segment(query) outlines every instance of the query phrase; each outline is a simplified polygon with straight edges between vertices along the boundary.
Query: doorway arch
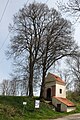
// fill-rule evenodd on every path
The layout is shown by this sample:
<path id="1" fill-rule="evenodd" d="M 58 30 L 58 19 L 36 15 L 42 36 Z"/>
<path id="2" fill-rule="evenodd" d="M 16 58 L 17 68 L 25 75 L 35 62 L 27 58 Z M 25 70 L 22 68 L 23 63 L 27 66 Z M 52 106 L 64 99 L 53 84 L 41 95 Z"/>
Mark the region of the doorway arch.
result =
<path id="1" fill-rule="evenodd" d="M 48 88 L 47 91 L 47 100 L 51 100 L 51 88 Z"/>

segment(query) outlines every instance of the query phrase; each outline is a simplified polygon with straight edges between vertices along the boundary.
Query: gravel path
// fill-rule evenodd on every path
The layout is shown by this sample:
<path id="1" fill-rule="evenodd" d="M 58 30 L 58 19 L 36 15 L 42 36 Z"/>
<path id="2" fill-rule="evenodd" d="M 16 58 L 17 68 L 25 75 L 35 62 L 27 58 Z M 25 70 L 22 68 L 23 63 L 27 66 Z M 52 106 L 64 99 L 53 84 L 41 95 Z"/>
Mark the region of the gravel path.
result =
<path id="1" fill-rule="evenodd" d="M 55 120 L 80 120 L 80 113 L 76 114 L 74 114 L 64 117 L 56 119 L 52 119 Z"/>

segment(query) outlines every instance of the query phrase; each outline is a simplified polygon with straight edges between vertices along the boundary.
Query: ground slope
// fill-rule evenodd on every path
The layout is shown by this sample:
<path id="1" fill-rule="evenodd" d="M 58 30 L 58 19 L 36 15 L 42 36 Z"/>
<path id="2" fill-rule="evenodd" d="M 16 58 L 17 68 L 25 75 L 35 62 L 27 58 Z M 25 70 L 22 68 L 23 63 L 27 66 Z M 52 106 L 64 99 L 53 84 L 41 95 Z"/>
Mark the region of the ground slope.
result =
<path id="1" fill-rule="evenodd" d="M 50 119 L 59 117 L 68 114 L 66 113 L 61 113 L 53 111 L 53 106 L 43 102 L 40 103 L 40 107 L 39 109 L 35 109 L 34 106 L 35 99 L 39 99 L 37 98 L 24 97 L 16 96 L 18 97 L 14 96 L 0 96 L 0 120 L 28 120 L 32 119 L 33 120 L 46 119 Z M 24 107 L 23 102 L 27 102 L 27 106 L 26 104 Z"/>

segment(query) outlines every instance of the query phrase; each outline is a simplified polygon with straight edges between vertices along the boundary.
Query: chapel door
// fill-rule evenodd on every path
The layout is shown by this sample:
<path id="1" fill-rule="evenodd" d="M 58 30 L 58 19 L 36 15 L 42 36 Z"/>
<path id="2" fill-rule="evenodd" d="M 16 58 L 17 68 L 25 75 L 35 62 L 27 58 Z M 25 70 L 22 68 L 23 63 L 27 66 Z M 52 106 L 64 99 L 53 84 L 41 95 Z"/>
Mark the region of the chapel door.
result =
<path id="1" fill-rule="evenodd" d="M 57 111 L 60 112 L 61 110 L 61 104 L 57 104 Z"/>

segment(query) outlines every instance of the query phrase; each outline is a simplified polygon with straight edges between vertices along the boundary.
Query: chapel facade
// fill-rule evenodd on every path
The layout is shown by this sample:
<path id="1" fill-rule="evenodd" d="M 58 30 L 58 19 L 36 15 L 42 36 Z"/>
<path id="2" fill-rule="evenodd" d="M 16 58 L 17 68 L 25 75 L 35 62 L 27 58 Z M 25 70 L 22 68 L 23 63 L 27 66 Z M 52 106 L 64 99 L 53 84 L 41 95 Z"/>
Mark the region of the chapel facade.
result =
<path id="1" fill-rule="evenodd" d="M 75 106 L 73 102 L 72 102 L 66 98 L 66 85 L 65 81 L 64 81 L 58 76 L 54 74 L 50 73 L 49 72 L 46 78 L 45 77 L 45 82 L 44 95 L 44 99 L 50 101 L 52 101 L 52 103 L 55 107 L 57 111 L 62 111 L 69 112 L 73 110 L 75 110 Z"/>

